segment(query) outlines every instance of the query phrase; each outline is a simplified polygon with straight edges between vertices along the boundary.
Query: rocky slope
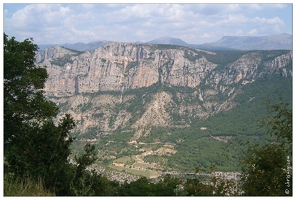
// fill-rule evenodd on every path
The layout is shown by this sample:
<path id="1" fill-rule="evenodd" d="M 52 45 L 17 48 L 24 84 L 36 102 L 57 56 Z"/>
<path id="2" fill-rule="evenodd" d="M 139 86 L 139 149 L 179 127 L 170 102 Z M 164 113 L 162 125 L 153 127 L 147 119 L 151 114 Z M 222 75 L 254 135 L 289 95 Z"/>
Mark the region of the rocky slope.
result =
<path id="1" fill-rule="evenodd" d="M 286 77 L 292 77 L 292 51 L 253 51 L 236 53 L 230 52 L 224 57 L 217 52 L 212 52 L 178 46 L 125 43 L 111 43 L 94 50 L 82 53 L 56 46 L 45 49 L 37 54 L 36 61 L 38 65 L 45 65 L 49 74 L 45 89 L 46 95 L 60 106 L 62 112 L 70 113 L 76 121 L 79 134 L 88 133 L 88 138 L 94 138 L 101 134 L 108 134 L 118 130 L 130 131 L 134 134 L 130 141 L 137 141 L 141 137 L 149 134 L 149 127 L 154 126 L 186 127 L 190 125 L 192 119 L 199 118 L 205 118 L 225 110 L 231 109 L 238 104 L 233 100 L 243 86 L 256 80 L 261 77 L 275 75 Z"/>

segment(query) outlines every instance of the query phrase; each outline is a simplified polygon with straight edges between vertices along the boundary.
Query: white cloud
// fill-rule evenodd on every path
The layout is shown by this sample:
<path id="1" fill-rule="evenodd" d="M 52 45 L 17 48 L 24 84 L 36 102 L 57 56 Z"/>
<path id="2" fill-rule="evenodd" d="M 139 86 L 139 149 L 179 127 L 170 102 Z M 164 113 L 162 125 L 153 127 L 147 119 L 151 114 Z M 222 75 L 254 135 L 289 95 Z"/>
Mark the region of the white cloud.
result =
<path id="1" fill-rule="evenodd" d="M 213 37 L 212 34 L 204 33 L 204 34 L 200 36 L 201 37 L 199 38 L 206 39 Z"/>
<path id="2" fill-rule="evenodd" d="M 286 8 L 287 5 L 285 4 L 271 4 L 270 6 L 276 9 L 281 9 Z"/>
<path id="3" fill-rule="evenodd" d="M 283 30 L 292 30 L 291 25 L 284 20 L 282 12 L 287 10 L 287 5 L 279 4 L 31 4 L 18 10 L 12 15 L 10 10 L 4 9 L 4 30 L 15 36 L 28 38 L 32 36 L 37 43 L 86 42 L 102 39 L 120 41 L 124 38 L 129 41 L 148 41 L 159 37 L 166 36 L 181 37 L 189 43 L 200 43 L 209 42 L 220 38 L 224 35 L 240 35 L 249 34 L 260 35 L 268 33 L 272 34 L 277 33 Z"/>
<path id="4" fill-rule="evenodd" d="M 114 11 L 107 14 L 108 20 L 123 21 L 133 18 L 145 18 L 149 17 L 149 15 L 151 8 L 152 5 L 143 6 L 138 4 L 134 5 L 133 4 L 131 5 L 127 5 L 127 6 L 123 8 L 118 10 L 114 10 Z"/>
<path id="5" fill-rule="evenodd" d="M 284 21 L 279 18 L 280 17 L 274 17 L 276 18 L 268 19 L 265 21 L 269 24 L 284 25 Z"/>
<path id="6" fill-rule="evenodd" d="M 229 14 L 228 17 L 229 18 L 225 20 L 224 23 L 231 24 L 239 24 L 247 22 L 248 19 L 242 14 Z"/>
<path id="7" fill-rule="evenodd" d="M 284 25 L 284 21 L 282 20 L 278 17 L 271 18 L 269 19 L 256 17 L 251 21 L 254 23 L 262 25 L 262 24 L 279 25 Z"/>
<path id="8" fill-rule="evenodd" d="M 236 31 L 236 35 L 242 35 L 243 33 L 244 32 L 240 29 Z"/>
<path id="9" fill-rule="evenodd" d="M 32 28 L 32 26 L 42 26 L 40 27 L 47 26 L 51 26 L 58 25 L 61 19 L 65 18 L 70 10 L 57 4 L 33 4 L 28 6 L 27 6 L 23 9 L 17 11 L 11 18 L 14 23 L 13 25 L 17 27 L 24 27 L 28 26 Z"/>
<path id="10" fill-rule="evenodd" d="M 136 33 L 137 36 L 142 36 L 140 37 L 145 36 L 145 34 L 143 30 L 138 30 Z"/>
<path id="11" fill-rule="evenodd" d="M 251 7 L 249 8 L 253 10 L 259 11 L 265 8 L 261 8 L 263 7 L 259 4 L 251 4 L 247 6 Z"/>
<path id="12" fill-rule="evenodd" d="M 255 35 L 259 32 L 255 29 L 254 29 L 250 31 L 249 30 L 248 35 Z"/>
<path id="13" fill-rule="evenodd" d="M 4 13 L 4 17 L 5 19 L 8 14 L 10 12 L 6 9 L 4 9 L 3 15 Z"/>

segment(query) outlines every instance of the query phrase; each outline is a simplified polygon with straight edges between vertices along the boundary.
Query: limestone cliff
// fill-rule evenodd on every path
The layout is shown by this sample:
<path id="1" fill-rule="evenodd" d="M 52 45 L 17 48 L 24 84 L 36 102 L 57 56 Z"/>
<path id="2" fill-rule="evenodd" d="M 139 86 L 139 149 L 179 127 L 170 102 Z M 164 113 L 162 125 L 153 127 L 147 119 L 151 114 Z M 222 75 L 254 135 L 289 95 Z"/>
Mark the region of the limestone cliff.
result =
<path id="1" fill-rule="evenodd" d="M 194 87 L 198 86 L 207 73 L 218 65 L 208 61 L 202 56 L 199 55 L 197 50 L 180 47 L 176 48 L 160 48 L 156 45 L 124 43 L 112 43 L 95 50 L 78 55 L 76 52 L 72 52 L 61 47 L 51 47 L 38 54 L 36 60 L 39 65 L 46 65 L 49 73 L 49 80 L 46 85 L 45 91 L 50 95 L 55 96 L 70 96 L 76 93 L 87 92 L 107 91 L 111 90 L 116 91 L 146 87 L 158 82 L 178 86 L 185 86 Z"/>

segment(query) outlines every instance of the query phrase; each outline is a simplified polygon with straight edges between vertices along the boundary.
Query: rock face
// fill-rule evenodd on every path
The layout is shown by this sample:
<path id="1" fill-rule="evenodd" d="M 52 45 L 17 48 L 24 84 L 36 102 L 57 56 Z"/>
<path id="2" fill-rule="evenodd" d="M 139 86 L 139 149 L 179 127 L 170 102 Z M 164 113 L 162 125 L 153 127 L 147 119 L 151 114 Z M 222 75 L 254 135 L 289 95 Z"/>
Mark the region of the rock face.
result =
<path id="1" fill-rule="evenodd" d="M 61 47 L 51 47 L 42 52 L 37 55 L 36 60 L 39 65 L 46 65 L 49 73 L 49 80 L 46 85 L 45 91 L 50 95 L 55 96 L 70 96 L 76 93 L 86 92 L 109 91 L 119 91 L 144 87 L 148 87 L 155 83 L 165 83 L 176 86 L 185 86 L 194 87 L 198 86 L 207 73 L 218 65 L 208 61 L 203 57 L 199 58 L 198 51 L 181 47 L 173 49 L 162 48 L 156 48 L 162 45 L 149 45 L 125 43 L 112 43 L 92 51 L 79 54 Z M 191 58 L 190 60 L 186 56 Z"/>
<path id="2" fill-rule="evenodd" d="M 148 126 L 181 126 L 189 126 L 192 118 L 205 118 L 225 110 L 232 109 L 237 104 L 232 100 L 240 91 L 241 86 L 251 83 L 264 76 L 277 75 L 288 77 L 292 77 L 292 51 L 259 51 L 241 52 L 239 56 L 234 57 L 230 52 L 227 56 L 219 58 L 218 53 L 178 46 L 125 43 L 110 43 L 92 51 L 82 53 L 61 47 L 50 47 L 36 54 L 36 63 L 41 66 L 46 66 L 49 75 L 45 88 L 46 95 L 60 106 L 62 112 L 70 113 L 76 121 L 77 131 L 83 133 L 96 128 L 95 134 L 107 134 L 119 129 L 129 128 L 135 130 L 134 141 L 144 134 L 149 134 Z"/>

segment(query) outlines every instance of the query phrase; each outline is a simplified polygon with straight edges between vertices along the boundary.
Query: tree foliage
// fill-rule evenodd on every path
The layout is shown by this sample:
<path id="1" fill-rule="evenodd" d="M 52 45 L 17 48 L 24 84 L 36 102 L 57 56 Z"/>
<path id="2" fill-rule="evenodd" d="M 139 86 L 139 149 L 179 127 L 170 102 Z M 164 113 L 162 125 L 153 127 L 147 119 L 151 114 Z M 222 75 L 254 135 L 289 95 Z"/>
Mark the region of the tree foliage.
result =
<path id="1" fill-rule="evenodd" d="M 8 40 L 8 36 L 4 33 L 4 140 L 5 144 L 17 137 L 21 132 L 22 124 L 30 121 L 41 122 L 45 119 L 56 116 L 58 109 L 56 105 L 45 98 L 42 91 L 45 81 L 48 76 L 45 68 L 41 67 L 36 67 L 34 63 L 35 58 L 35 54 L 37 50 L 37 45 L 33 44 L 31 39 L 27 39 L 22 42 L 16 41 L 14 37 Z"/>
<path id="2" fill-rule="evenodd" d="M 290 104 L 284 104 L 282 99 L 281 98 L 281 103 L 269 107 L 272 114 L 272 116 L 267 118 L 262 122 L 265 126 L 269 128 L 269 129 L 268 133 L 271 135 L 276 136 L 278 141 L 281 141 L 281 145 L 288 144 L 289 148 L 287 149 L 292 150 L 292 111 L 289 105 Z"/>
<path id="3" fill-rule="evenodd" d="M 288 104 L 282 103 L 271 106 L 271 111 L 273 111 L 270 117 L 266 118 L 262 123 L 269 128 L 268 134 L 276 136 L 276 139 L 263 146 L 254 145 L 250 146 L 247 156 L 242 160 L 242 189 L 247 196 L 279 196 L 292 195 L 291 187 L 292 189 L 292 165 L 290 160 L 292 157 L 292 111 L 288 108 Z"/>
<path id="4" fill-rule="evenodd" d="M 73 140 L 70 133 L 75 124 L 72 118 L 67 114 L 56 125 L 54 118 L 58 113 L 58 107 L 52 102 L 45 98 L 43 90 L 47 76 L 46 68 L 35 66 L 35 54 L 37 50 L 37 45 L 33 44 L 33 39 L 27 39 L 22 42 L 16 41 L 14 37 L 10 38 L 4 33 L 4 154 L 6 162 L 5 168 L 5 172 L 13 173 L 16 177 L 22 177 L 29 176 L 37 180 L 42 177 L 46 187 L 54 190 L 57 188 L 62 189 L 67 176 L 65 171 L 69 170 L 70 166 L 66 160 L 71 152 L 69 147 Z"/>

